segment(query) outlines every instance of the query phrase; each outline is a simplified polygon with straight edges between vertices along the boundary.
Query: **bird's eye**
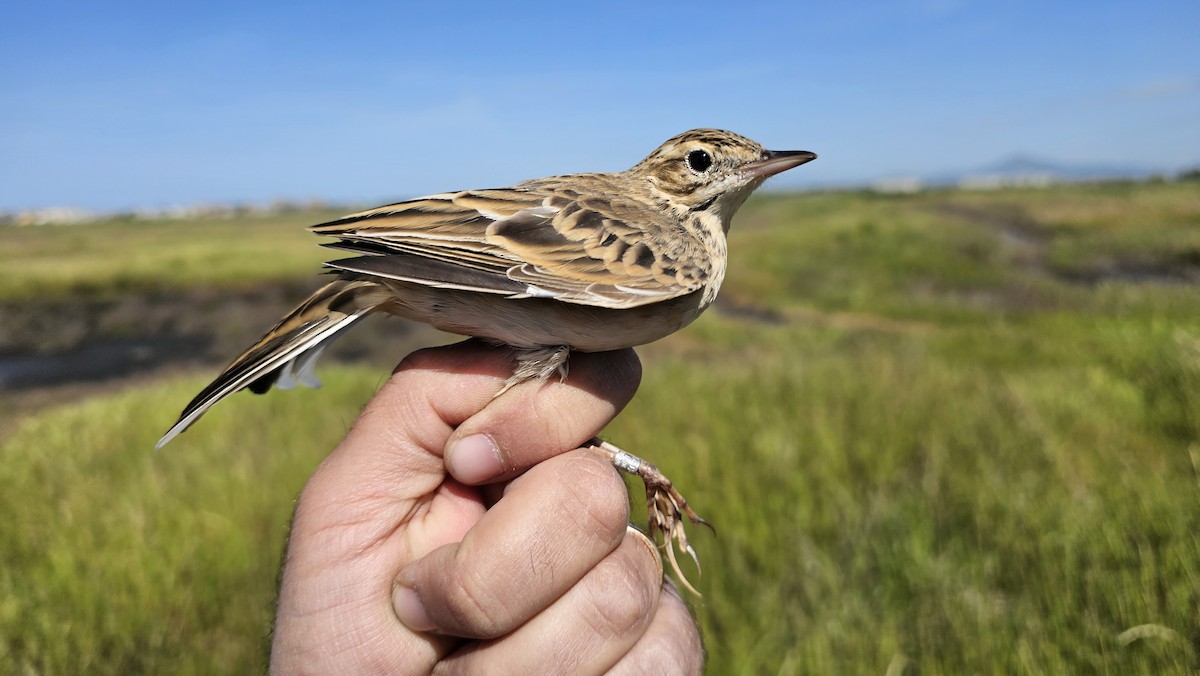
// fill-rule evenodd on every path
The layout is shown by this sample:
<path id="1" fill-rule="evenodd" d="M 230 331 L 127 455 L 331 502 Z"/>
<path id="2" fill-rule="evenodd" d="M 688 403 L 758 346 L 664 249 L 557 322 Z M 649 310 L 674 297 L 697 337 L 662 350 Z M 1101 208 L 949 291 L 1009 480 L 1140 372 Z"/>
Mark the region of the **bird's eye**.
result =
<path id="1" fill-rule="evenodd" d="M 703 150 L 693 150 L 686 155 L 686 163 L 691 170 L 698 173 L 703 173 L 711 167 L 713 160 L 709 153 Z"/>

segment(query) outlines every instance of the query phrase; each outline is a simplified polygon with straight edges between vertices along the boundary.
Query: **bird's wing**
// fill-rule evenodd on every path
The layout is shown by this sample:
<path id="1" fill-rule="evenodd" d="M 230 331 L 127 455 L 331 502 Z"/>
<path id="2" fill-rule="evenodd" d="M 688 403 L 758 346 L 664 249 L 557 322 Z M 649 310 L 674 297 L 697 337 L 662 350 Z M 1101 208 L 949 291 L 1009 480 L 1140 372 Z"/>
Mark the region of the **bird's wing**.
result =
<path id="1" fill-rule="evenodd" d="M 434 286 L 498 294 L 512 298 L 543 297 L 579 304 L 611 308 L 634 307 L 685 295 L 703 287 L 709 273 L 708 259 L 700 254 L 700 244 L 680 227 L 672 231 L 666 217 L 645 206 L 613 195 L 584 199 L 576 193 L 519 186 L 515 188 L 439 194 L 365 211 L 310 228 L 315 233 L 339 238 L 329 246 L 361 255 L 328 263 L 332 268 Z"/>

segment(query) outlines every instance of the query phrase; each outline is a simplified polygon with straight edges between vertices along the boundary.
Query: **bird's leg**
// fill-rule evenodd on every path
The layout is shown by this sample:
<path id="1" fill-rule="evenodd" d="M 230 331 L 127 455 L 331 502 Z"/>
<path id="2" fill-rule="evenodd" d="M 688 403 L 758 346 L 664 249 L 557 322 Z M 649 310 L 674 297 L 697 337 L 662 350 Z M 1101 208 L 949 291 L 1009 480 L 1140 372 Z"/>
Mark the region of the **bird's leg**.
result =
<path id="1" fill-rule="evenodd" d="M 683 586 L 693 593 L 700 594 L 688 581 L 680 569 L 675 552 L 675 547 L 691 556 L 699 572 L 700 563 L 696 552 L 688 542 L 684 528 L 683 519 L 684 514 L 695 524 L 702 524 L 712 529 L 711 525 L 697 514 L 665 475 L 653 465 L 599 438 L 592 438 L 584 447 L 597 451 L 610 460 L 618 469 L 641 478 L 646 488 L 649 537 L 657 543 L 660 534 L 664 537 L 661 545 L 666 550 L 671 566 Z"/>
<path id="2" fill-rule="evenodd" d="M 646 490 L 649 537 L 657 543 L 661 534 L 663 540 L 660 544 L 666 551 L 671 566 L 682 585 L 692 593 L 699 594 L 679 568 L 675 548 L 688 554 L 700 571 L 699 557 L 688 542 L 683 521 L 685 514 L 694 524 L 701 524 L 712 529 L 711 525 L 697 514 L 665 475 L 653 465 L 599 438 L 592 438 L 585 446 L 603 455 L 620 470 L 641 477 Z M 570 354 L 569 345 L 528 348 L 514 347 L 516 366 L 512 375 L 495 397 L 499 396 L 514 386 L 528 380 L 538 380 L 543 382 L 556 373 L 565 381 L 567 374 L 567 361 Z"/>
<path id="3" fill-rule="evenodd" d="M 514 386 L 528 380 L 537 380 L 544 382 L 557 373 L 561 380 L 565 380 L 568 372 L 568 358 L 570 354 L 569 346 L 564 345 L 529 348 L 514 347 L 516 365 L 512 374 L 503 387 L 493 398 L 498 397 Z"/>

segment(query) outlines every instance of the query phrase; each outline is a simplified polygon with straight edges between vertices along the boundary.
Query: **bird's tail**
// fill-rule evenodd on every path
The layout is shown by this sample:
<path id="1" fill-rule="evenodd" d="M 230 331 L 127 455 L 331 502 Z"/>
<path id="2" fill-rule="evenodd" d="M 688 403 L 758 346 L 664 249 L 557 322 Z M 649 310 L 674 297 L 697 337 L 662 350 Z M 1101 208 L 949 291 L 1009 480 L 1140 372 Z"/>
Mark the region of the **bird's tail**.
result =
<path id="1" fill-rule="evenodd" d="M 291 389 L 297 383 L 312 387 L 320 386 L 314 371 L 315 363 L 323 350 L 337 334 L 386 300 L 384 288 L 374 282 L 357 279 L 342 278 L 325 285 L 298 306 L 234 361 L 187 405 L 176 422 L 156 445 L 160 448 L 187 428 L 216 403 L 232 393 L 245 388 L 257 393 L 265 393 L 273 385 L 282 389 Z"/>

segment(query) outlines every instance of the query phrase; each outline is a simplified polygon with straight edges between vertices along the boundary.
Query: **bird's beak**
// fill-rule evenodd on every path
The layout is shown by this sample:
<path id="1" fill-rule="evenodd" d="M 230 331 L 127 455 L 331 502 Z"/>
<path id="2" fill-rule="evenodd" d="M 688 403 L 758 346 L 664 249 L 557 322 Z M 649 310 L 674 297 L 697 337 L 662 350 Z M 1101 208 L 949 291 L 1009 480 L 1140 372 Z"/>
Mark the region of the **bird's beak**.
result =
<path id="1" fill-rule="evenodd" d="M 744 165 L 740 171 L 745 175 L 752 178 L 766 178 L 813 160 L 817 158 L 817 154 L 807 151 L 767 151 L 765 159 L 760 160 Z"/>

